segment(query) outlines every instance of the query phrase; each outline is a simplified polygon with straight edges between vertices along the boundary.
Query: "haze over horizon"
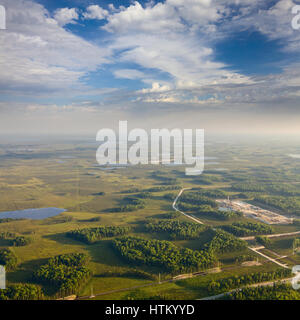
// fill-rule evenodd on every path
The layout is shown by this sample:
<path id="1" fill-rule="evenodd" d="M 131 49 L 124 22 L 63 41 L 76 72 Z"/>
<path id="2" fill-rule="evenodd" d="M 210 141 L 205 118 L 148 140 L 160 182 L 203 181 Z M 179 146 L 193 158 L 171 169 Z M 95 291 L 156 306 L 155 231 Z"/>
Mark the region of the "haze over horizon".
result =
<path id="1" fill-rule="evenodd" d="M 119 120 L 128 120 L 130 128 L 204 128 L 208 133 L 242 135 L 240 134 L 300 135 L 300 110 L 299 106 L 300 88 L 300 30 L 294 30 L 290 24 L 293 18 L 292 7 L 300 2 L 289 0 L 170 0 L 161 1 L 44 0 L 0 0 L 0 5 L 5 5 L 7 16 L 7 29 L 0 32 L 0 134 L 32 135 L 39 134 L 58 134 L 95 135 L 98 130 L 104 127 L 117 128 Z"/>

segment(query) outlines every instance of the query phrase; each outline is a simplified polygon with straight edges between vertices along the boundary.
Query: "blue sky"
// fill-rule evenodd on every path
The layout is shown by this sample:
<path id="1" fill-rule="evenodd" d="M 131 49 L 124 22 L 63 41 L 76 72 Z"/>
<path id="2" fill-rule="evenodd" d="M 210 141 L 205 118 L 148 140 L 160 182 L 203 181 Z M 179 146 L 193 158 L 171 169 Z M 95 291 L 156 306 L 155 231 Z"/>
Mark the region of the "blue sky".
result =
<path id="1" fill-rule="evenodd" d="M 170 112 L 174 115 L 174 124 L 184 116 L 187 123 L 199 117 L 205 119 L 207 126 L 217 127 L 221 125 L 216 119 L 220 115 L 236 120 L 233 127 L 243 115 L 274 117 L 273 128 L 278 118 L 299 114 L 300 78 L 300 30 L 293 30 L 291 23 L 293 17 L 292 8 L 298 2 L 289 0 L 194 0 L 136 1 L 59 0 L 0 0 L 7 10 L 7 30 L 0 33 L 1 48 L 0 53 L 3 58 L 0 83 L 0 112 L 4 121 L 3 130 L 10 129 L 10 121 L 24 122 L 24 114 L 28 120 L 27 128 L 32 128 L 31 118 L 43 124 L 55 118 L 75 129 L 80 119 L 85 119 L 85 128 L 95 127 L 94 119 L 116 119 L 122 117 L 134 117 L 139 121 L 144 117 L 162 119 L 168 119 Z"/>

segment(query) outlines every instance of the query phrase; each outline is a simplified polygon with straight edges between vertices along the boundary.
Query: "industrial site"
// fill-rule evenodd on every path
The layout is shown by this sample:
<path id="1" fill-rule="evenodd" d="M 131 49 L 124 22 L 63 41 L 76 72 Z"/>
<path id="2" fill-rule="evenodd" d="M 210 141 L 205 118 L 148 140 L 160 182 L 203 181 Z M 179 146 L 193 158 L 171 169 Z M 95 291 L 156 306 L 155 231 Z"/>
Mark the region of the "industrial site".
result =
<path id="1" fill-rule="evenodd" d="M 274 212 L 261 208 L 257 206 L 240 201 L 235 201 L 228 199 L 222 199 L 217 201 L 220 205 L 220 210 L 240 211 L 241 212 L 247 217 L 253 218 L 265 223 L 270 224 L 290 224 L 294 223 L 292 218 L 288 218 L 284 216 Z"/>

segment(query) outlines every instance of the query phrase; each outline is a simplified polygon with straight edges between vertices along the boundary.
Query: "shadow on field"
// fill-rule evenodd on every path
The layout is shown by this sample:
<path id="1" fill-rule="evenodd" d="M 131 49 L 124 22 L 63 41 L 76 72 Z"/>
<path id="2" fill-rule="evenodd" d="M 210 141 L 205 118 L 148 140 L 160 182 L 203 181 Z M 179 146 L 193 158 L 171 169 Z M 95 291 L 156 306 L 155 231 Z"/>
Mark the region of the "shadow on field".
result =
<path id="1" fill-rule="evenodd" d="M 47 235 L 43 236 L 43 238 L 53 240 L 51 241 L 55 241 L 61 244 L 76 245 L 77 245 L 82 242 L 77 241 L 67 237 L 66 234 L 67 233 L 59 233 L 55 234 Z"/>
<path id="2" fill-rule="evenodd" d="M 46 264 L 48 260 L 49 259 L 46 258 L 42 259 L 38 259 L 32 260 L 22 263 L 18 265 L 16 270 L 12 271 L 7 274 L 7 278 L 9 282 L 18 283 L 26 283 L 31 282 L 29 283 L 34 283 L 33 279 L 33 275 L 36 270 L 42 265 Z"/>
<path id="3" fill-rule="evenodd" d="M 114 267 L 118 266 L 125 267 L 129 264 L 122 260 L 120 256 L 114 251 L 111 240 L 102 240 L 92 245 L 88 245 L 87 244 L 86 249 L 89 253 L 91 257 L 92 262 L 97 262 L 108 266 L 112 266 Z"/>

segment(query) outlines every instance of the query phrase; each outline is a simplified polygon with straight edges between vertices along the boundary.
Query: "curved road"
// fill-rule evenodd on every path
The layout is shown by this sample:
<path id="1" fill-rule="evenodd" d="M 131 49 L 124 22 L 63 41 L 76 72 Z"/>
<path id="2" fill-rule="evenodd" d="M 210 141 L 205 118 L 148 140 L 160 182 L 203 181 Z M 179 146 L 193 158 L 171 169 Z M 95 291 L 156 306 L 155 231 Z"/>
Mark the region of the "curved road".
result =
<path id="1" fill-rule="evenodd" d="M 182 211 L 178 209 L 176 205 L 178 200 L 182 194 L 185 190 L 189 190 L 192 188 L 185 188 L 181 189 L 179 193 L 175 199 L 172 206 L 174 210 L 182 214 L 188 218 L 199 224 L 202 224 L 203 226 L 203 222 L 196 218 L 187 214 Z"/>

